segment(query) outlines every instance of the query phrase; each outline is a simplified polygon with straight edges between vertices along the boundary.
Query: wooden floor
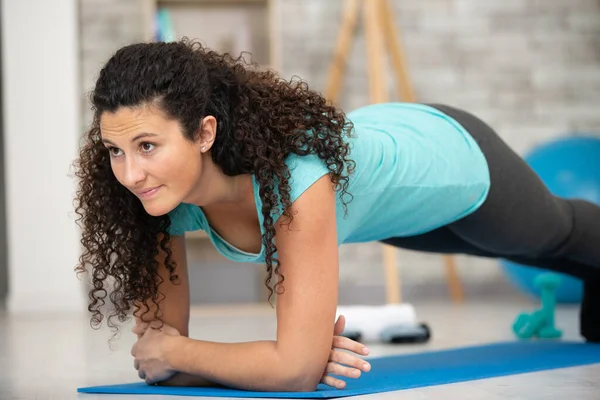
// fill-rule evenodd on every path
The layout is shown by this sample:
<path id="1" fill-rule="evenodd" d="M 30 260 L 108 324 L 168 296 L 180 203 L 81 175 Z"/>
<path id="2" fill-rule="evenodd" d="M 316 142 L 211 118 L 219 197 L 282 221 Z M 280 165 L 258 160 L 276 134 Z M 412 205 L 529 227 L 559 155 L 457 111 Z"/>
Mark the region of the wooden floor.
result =
<path id="1" fill-rule="evenodd" d="M 129 352 L 134 339 L 128 327 L 123 329 L 124 335 L 117 341 L 113 350 L 108 349 L 107 341 L 109 334 L 106 328 L 96 332 L 90 328 L 86 317 L 57 315 L 37 316 L 10 316 L 0 313 L 0 400 L 35 399 L 151 399 L 166 398 L 183 399 L 183 397 L 86 395 L 76 393 L 76 388 L 82 386 L 124 383 L 138 380 Z M 543 399 L 600 400 L 600 364 L 591 366 L 564 369 L 411 390 L 356 397 L 354 399 L 453 400 L 483 400 L 516 399 L 539 400 Z M 432 326 L 433 340 L 425 345 L 414 346 L 370 345 L 373 356 L 446 348 L 512 339 L 510 326 L 517 313 L 534 308 L 533 304 L 517 299 L 513 301 L 476 301 L 460 306 L 448 304 L 415 304 L 419 319 Z M 192 316 L 191 335 L 198 338 L 220 341 L 241 341 L 273 338 L 275 333 L 274 311 L 267 307 L 240 306 L 195 309 Z M 565 331 L 565 338 L 579 340 L 576 308 L 568 307 L 557 310 L 557 325 Z"/>

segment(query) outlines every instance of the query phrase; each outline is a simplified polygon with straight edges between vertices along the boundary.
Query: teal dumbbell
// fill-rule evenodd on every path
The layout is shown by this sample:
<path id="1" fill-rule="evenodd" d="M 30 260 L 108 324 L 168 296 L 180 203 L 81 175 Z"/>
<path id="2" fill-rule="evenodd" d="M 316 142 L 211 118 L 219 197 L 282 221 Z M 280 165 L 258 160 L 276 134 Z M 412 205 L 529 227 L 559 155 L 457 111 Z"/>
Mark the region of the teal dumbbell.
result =
<path id="1" fill-rule="evenodd" d="M 553 339 L 562 337 L 562 331 L 558 330 L 555 326 L 556 290 L 562 280 L 557 274 L 551 273 L 545 273 L 537 276 L 534 283 L 537 288 L 541 290 L 541 309 L 537 310 L 530 314 L 523 313 L 518 316 L 513 325 L 513 331 L 520 339 L 529 339 L 535 337 L 543 339 Z"/>

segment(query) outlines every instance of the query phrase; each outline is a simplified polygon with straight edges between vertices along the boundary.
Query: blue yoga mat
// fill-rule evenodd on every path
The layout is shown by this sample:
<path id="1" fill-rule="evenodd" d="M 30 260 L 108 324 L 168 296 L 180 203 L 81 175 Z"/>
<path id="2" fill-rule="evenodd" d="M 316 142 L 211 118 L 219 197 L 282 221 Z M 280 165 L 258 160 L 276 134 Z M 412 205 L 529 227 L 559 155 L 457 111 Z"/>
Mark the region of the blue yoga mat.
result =
<path id="1" fill-rule="evenodd" d="M 89 393 L 173 395 L 208 397 L 267 398 L 336 398 L 377 393 L 445 384 L 582 365 L 600 363 L 600 345 L 575 342 L 549 341 L 525 341 L 501 343 L 439 351 L 433 351 L 414 354 L 390 356 L 369 359 L 373 369 L 358 379 L 348 379 L 346 389 L 333 389 L 321 384 L 315 392 L 252 392 L 222 388 L 197 388 L 148 386 L 143 382 L 137 383 L 81 388 L 77 392 Z"/>

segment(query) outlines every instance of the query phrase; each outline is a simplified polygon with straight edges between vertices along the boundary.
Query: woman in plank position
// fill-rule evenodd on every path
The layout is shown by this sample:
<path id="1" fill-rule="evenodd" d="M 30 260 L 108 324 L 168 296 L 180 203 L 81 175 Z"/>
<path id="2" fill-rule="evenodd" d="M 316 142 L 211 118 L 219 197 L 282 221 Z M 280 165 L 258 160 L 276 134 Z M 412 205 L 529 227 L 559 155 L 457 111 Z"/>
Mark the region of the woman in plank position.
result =
<path id="1" fill-rule="evenodd" d="M 131 352 L 140 377 L 150 384 L 175 385 L 217 385 L 261 391 L 311 391 L 319 382 L 342 388 L 345 382 L 332 376 L 354 378 L 370 368 L 361 358 L 363 346 L 339 336 L 344 320 L 335 323 L 338 288 L 338 246 L 344 243 L 375 241 L 418 251 L 500 257 L 535 267 L 566 273 L 584 280 L 585 291 L 580 318 L 582 335 L 589 341 L 600 341 L 600 208 L 583 200 L 563 200 L 552 195 L 529 167 L 485 123 L 469 113 L 445 105 L 393 103 L 370 105 L 345 114 L 301 82 L 285 81 L 269 71 L 262 71 L 186 40 L 178 42 L 129 45 L 117 51 L 101 71 L 92 94 L 95 116 L 77 162 L 79 187 L 76 207 L 83 230 L 83 251 L 77 270 L 91 270 L 93 284 L 89 309 L 96 326 L 104 319 L 100 308 L 106 300 L 108 282 L 114 311 L 108 318 L 109 325 L 135 314 L 138 339 Z M 220 253 L 235 261 L 265 263 L 268 274 L 266 284 L 276 300 L 277 340 L 240 343 L 216 343 L 188 338 L 189 289 L 183 234 L 204 229 Z"/>

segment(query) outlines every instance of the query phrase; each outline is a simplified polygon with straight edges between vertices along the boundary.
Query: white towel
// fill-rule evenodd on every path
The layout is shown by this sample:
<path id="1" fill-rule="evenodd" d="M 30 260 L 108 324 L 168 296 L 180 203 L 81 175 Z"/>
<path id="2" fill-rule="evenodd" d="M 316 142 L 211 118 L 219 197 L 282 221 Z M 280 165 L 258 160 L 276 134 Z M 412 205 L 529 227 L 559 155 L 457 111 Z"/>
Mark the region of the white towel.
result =
<path id="1" fill-rule="evenodd" d="M 408 324 L 417 324 L 416 312 L 413 305 L 406 303 L 400 304 L 390 304 L 375 306 L 354 305 L 344 306 L 338 306 L 336 318 L 340 315 L 344 315 L 346 320 L 345 332 L 358 332 L 362 335 L 361 342 L 380 341 L 380 333 L 387 327 L 395 325 Z"/>

